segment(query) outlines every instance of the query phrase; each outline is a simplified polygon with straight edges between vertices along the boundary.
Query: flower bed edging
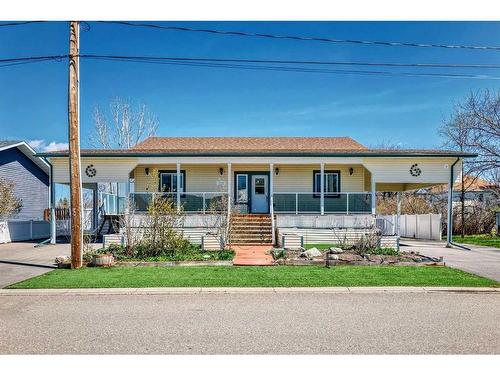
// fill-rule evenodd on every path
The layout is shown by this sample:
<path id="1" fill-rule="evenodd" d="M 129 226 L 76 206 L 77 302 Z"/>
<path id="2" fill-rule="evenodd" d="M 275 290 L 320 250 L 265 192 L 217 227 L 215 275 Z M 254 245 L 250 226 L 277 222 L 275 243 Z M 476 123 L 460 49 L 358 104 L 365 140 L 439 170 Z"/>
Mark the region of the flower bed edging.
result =
<path id="1" fill-rule="evenodd" d="M 115 266 L 120 267 L 136 267 L 151 266 L 162 267 L 185 266 L 231 266 L 233 265 L 232 261 L 169 261 L 163 262 L 129 261 L 121 261 L 115 263 Z"/>

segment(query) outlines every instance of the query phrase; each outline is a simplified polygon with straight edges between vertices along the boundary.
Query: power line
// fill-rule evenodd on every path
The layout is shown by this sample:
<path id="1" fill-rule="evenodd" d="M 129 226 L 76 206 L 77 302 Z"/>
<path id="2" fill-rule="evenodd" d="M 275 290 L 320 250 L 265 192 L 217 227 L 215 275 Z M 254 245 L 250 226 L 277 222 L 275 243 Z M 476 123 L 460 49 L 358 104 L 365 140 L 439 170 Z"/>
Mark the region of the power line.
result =
<path id="1" fill-rule="evenodd" d="M 499 80 L 500 77 L 484 75 L 470 74 L 438 73 L 414 72 L 395 72 L 379 70 L 358 70 L 336 69 L 321 69 L 296 66 L 290 66 L 290 64 L 294 64 L 298 65 L 311 63 L 312 64 L 358 64 L 363 65 L 365 63 L 345 62 L 298 61 L 286 60 L 229 59 L 205 58 L 167 57 L 127 56 L 106 55 L 80 54 L 79 58 L 120 62 L 128 62 L 171 65 L 201 67 L 235 69 L 288 72 L 309 73 L 339 74 L 360 75 L 374 75 L 420 77 L 449 78 L 493 80 Z M 48 56 L 35 56 L 15 58 L 0 59 L 0 67 L 54 60 L 55 61 L 60 61 L 71 56 L 67 55 L 50 55 Z M 477 67 L 480 65 L 460 65 L 456 64 L 452 65 L 442 64 L 439 67 Z M 417 67 L 438 67 L 436 64 L 422 64 Z M 481 67 L 500 68 L 498 65 L 481 65 Z M 399 66 L 415 66 L 415 64 L 400 64 Z M 379 64 L 385 67 L 384 63 L 367 63 L 365 64 Z M 261 65 L 264 63 L 279 64 L 277 65 Z M 286 62 L 287 66 L 283 66 Z"/>
<path id="2" fill-rule="evenodd" d="M 15 26 L 23 25 L 37 23 L 41 23 L 46 22 L 48 21 L 22 21 L 20 22 L 0 23 L 0 27 L 4 27 Z"/>
<path id="3" fill-rule="evenodd" d="M 309 68 L 276 66 L 256 65 L 230 64 L 203 62 L 196 62 L 164 61 L 128 58 L 120 57 L 112 58 L 104 56 L 87 56 L 81 58 L 85 58 L 99 60 L 130 62 L 156 64 L 204 67 L 233 69 L 256 70 L 262 70 L 286 72 L 313 73 L 338 74 L 363 75 L 373 75 L 397 76 L 418 77 L 451 78 L 493 80 L 500 80 L 500 77 L 484 75 L 462 74 L 438 73 L 424 73 L 402 72 L 363 70 L 319 69 Z"/>
<path id="4" fill-rule="evenodd" d="M 379 62 L 342 61 L 329 61 L 307 60 L 284 60 L 262 59 L 223 58 L 191 57 L 163 56 L 131 56 L 109 55 L 103 55 L 81 54 L 80 57 L 87 58 L 95 58 L 123 59 L 146 60 L 171 61 L 184 61 L 207 62 L 224 62 L 247 63 L 261 63 L 282 64 L 313 65 L 341 65 L 364 66 L 399 67 L 435 68 L 457 68 L 500 69 L 500 64 L 460 64 L 438 63 L 401 63 Z"/>
<path id="5" fill-rule="evenodd" d="M 459 45 L 443 44 L 420 43 L 387 41 L 360 40 L 350 39 L 341 39 L 322 37 L 313 37 L 269 34 L 248 32 L 211 29 L 204 29 L 176 26 L 166 26 L 148 23 L 135 23 L 124 21 L 97 21 L 103 23 L 108 23 L 117 24 L 134 27 L 151 28 L 163 30 L 168 30 L 194 32 L 236 36 L 265 38 L 276 39 L 284 39 L 302 41 L 310 41 L 336 43 L 342 43 L 364 45 L 378 45 L 383 46 L 406 47 L 431 48 L 460 49 L 485 50 L 500 50 L 500 46 Z"/>

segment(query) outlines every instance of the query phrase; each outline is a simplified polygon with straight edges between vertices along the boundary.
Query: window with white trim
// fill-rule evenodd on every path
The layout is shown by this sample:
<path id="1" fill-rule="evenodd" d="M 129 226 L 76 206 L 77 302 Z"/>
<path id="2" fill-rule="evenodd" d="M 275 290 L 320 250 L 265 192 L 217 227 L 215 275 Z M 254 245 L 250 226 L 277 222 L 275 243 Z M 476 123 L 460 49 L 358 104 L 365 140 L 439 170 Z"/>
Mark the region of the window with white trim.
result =
<path id="1" fill-rule="evenodd" d="M 340 171 L 324 171 L 324 193 L 325 197 L 339 197 L 340 187 Z M 321 172 L 315 171 L 314 174 L 314 190 L 315 196 L 319 196 L 321 193 L 320 184 L 321 186 Z"/>
<path id="2" fill-rule="evenodd" d="M 177 171 L 169 172 L 160 172 L 160 191 L 164 192 L 177 193 Z M 180 191 L 183 192 L 185 191 L 184 181 L 185 179 L 185 172 L 181 170 L 180 178 L 181 176 L 180 183 Z"/>

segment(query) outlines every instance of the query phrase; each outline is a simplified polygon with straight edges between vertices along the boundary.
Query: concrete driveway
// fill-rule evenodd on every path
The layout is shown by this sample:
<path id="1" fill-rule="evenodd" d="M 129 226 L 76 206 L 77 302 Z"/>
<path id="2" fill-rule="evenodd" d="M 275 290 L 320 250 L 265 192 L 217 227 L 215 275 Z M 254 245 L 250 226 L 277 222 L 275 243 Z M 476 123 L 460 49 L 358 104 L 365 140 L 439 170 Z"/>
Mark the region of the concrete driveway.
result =
<path id="1" fill-rule="evenodd" d="M 54 263 L 55 257 L 59 255 L 70 255 L 70 244 L 65 244 L 47 245 L 40 247 L 34 247 L 38 242 L 15 242 L 17 243 L 0 244 L 0 288 L 3 288 L 11 284 L 33 277 L 37 276 L 50 271 L 55 268 Z"/>
<path id="2" fill-rule="evenodd" d="M 417 251 L 422 254 L 435 257 L 442 256 L 447 266 L 456 268 L 488 278 L 495 280 L 500 281 L 500 249 L 491 247 L 480 246 L 465 244 L 471 250 L 467 250 L 456 247 L 448 248 L 445 247 L 446 243 L 443 241 L 436 241 L 405 239 L 402 238 L 400 242 L 401 246 L 401 251 Z"/>

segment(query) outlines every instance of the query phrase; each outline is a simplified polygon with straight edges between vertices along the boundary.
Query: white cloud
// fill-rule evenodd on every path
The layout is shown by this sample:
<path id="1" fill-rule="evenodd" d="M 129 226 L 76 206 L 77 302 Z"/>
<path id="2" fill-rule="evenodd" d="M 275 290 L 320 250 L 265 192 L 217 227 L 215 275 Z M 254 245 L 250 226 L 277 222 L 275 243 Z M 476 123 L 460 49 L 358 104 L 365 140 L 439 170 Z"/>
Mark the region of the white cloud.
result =
<path id="1" fill-rule="evenodd" d="M 51 142 L 44 148 L 44 151 L 53 151 L 62 150 L 66 150 L 69 148 L 68 143 L 62 143 L 54 142 L 55 141 Z"/>
<path id="2" fill-rule="evenodd" d="M 31 146 L 31 147 L 38 151 L 42 148 L 45 142 L 44 140 L 32 140 L 27 143 Z"/>
<path id="3" fill-rule="evenodd" d="M 42 140 L 32 140 L 28 142 L 29 145 L 39 152 L 46 152 L 62 150 L 67 150 L 68 148 L 68 143 L 65 143 L 53 141 L 47 144 L 45 140 L 41 139 Z"/>

